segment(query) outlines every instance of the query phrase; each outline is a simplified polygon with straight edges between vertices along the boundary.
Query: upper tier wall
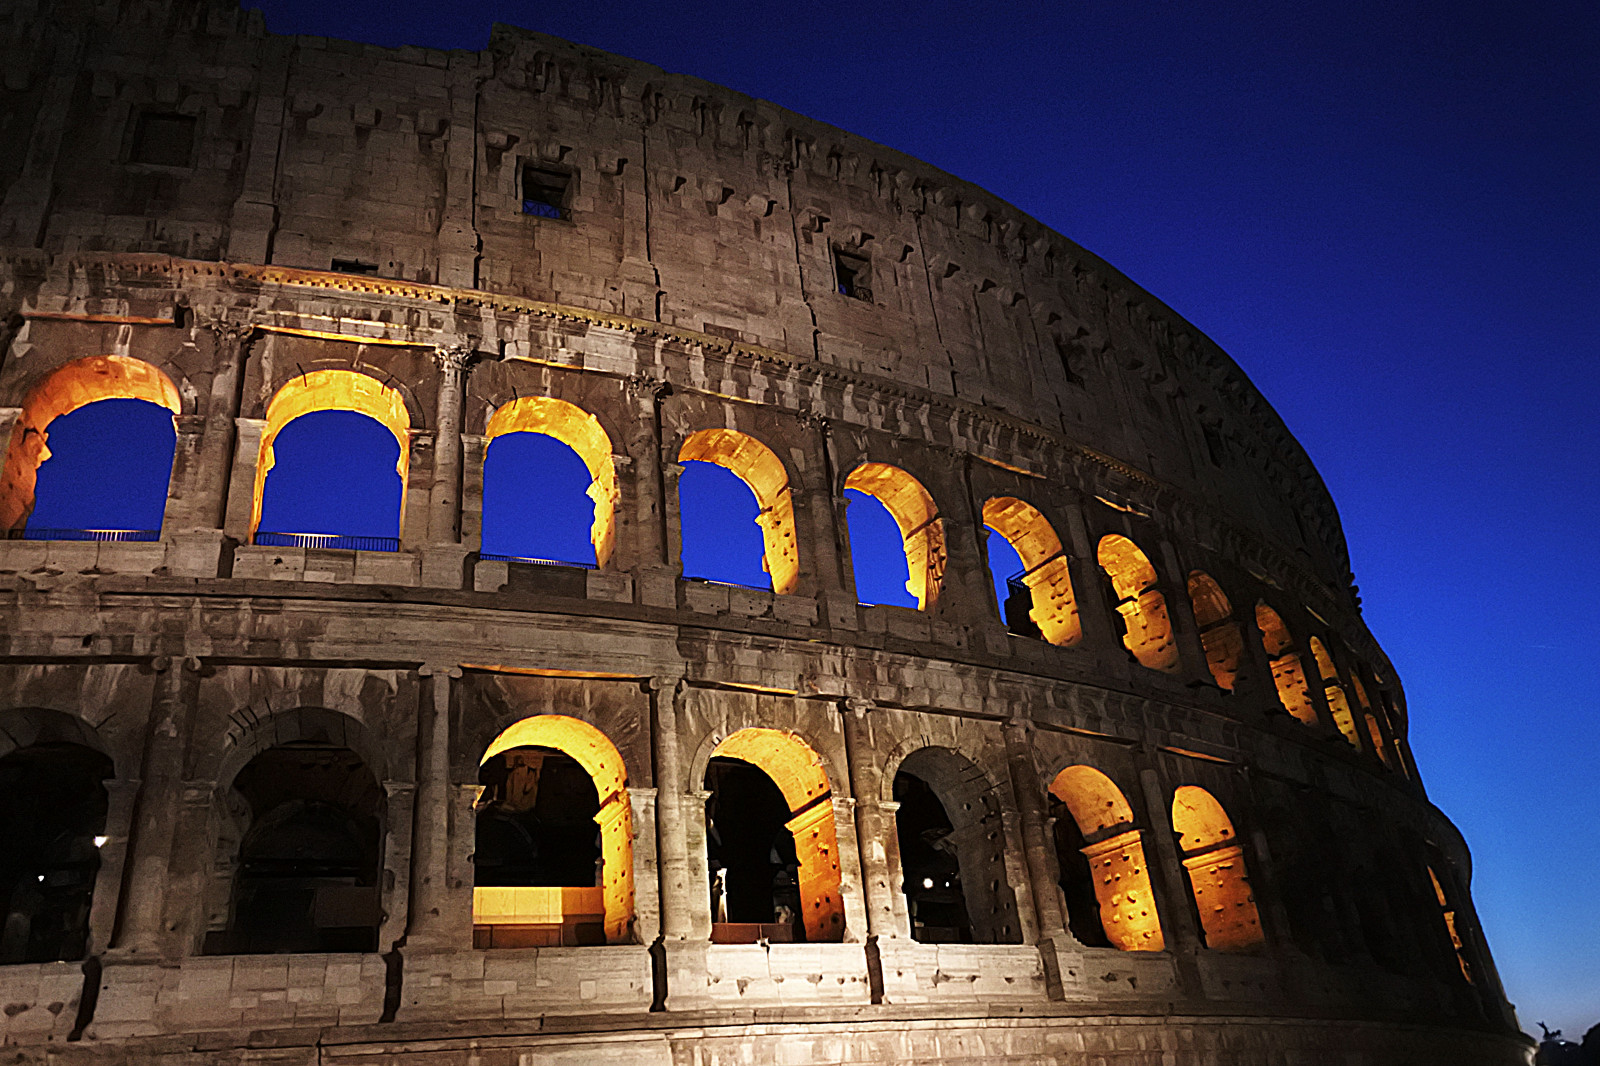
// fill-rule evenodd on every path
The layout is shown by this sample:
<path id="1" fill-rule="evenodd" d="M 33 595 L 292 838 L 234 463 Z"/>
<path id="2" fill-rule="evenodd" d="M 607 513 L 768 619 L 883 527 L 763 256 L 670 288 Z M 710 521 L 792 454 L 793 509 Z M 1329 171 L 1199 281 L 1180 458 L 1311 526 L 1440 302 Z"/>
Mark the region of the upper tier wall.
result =
<path id="1" fill-rule="evenodd" d="M 0 245 L 58 252 L 149 252 L 326 270 L 338 260 L 370 265 L 379 275 L 560 303 L 756 344 L 998 411 L 1108 455 L 1177 492 L 1202 498 L 1278 543 L 1340 594 L 1352 579 L 1336 510 L 1308 458 L 1258 392 L 1218 346 L 1104 262 L 988 193 L 897 152 L 716 85 L 528 31 L 497 24 L 485 52 L 394 49 L 307 37 L 275 37 L 231 3 L 161 2 L 96 6 L 63 0 L 36 14 L 15 6 L 3 33 L 9 55 L 34 56 L 33 66 L 7 69 L 4 109 L 21 119 L 0 130 Z M 193 115 L 194 139 L 181 161 L 143 162 L 142 115 Z M 563 219 L 524 214 L 520 176 L 529 164 L 567 175 Z M 866 299 L 840 294 L 839 253 L 865 264 Z"/>

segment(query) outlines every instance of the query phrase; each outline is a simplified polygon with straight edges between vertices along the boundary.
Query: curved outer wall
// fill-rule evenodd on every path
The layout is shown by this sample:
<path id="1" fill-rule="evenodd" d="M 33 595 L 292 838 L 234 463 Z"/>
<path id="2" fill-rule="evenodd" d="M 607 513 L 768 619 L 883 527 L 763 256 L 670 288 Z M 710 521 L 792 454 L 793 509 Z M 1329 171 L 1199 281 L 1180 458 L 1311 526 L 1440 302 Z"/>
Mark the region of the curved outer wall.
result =
<path id="1" fill-rule="evenodd" d="M 160 539 L 136 544 L 0 540 L 0 726 L 7 751 L 68 736 L 111 757 L 107 819 L 83 960 L 0 965 L 4 1038 L 23 1060 L 370 1062 L 1196 1062 L 1514 1063 L 1528 1058 L 1470 906 L 1466 845 L 1426 798 L 1405 744 L 1405 702 L 1392 668 L 1362 623 L 1335 508 L 1306 456 L 1253 386 L 1215 345 L 1111 267 L 988 194 L 897 153 L 729 90 L 522 30 L 497 25 L 487 51 L 447 53 L 275 36 L 227 4 L 131 3 L 10 8 L 0 148 L 0 444 L 13 528 L 25 517 L 29 405 L 51 375 L 79 358 L 116 355 L 159 369 L 177 389 L 177 451 Z M 508 725 L 541 713 L 578 719 L 613 745 L 626 779 L 632 919 L 605 947 L 473 948 L 473 827 L 480 757 Z M 219 955 L 240 831 L 234 775 L 264 749 L 334 743 L 358 754 L 381 788 L 381 914 L 376 953 Z M 827 792 L 794 805 L 797 838 L 827 808 L 838 943 L 710 944 L 703 786 L 710 757 L 741 728 L 789 730 L 813 751 Z M 364 375 L 408 444 L 399 550 L 351 551 L 252 544 L 268 404 L 317 369 Z M 590 572 L 478 558 L 489 418 L 508 404 L 543 396 L 587 412 L 609 438 L 610 558 Z M 735 429 L 766 446 L 787 474 L 794 561 L 783 595 L 682 580 L 675 482 L 684 441 L 703 429 Z M 1069 766 L 1094 767 L 1119 789 L 1142 838 L 1162 951 L 1085 946 L 1067 927 L 1049 788 Z M 902 766 L 924 775 L 949 809 L 976 809 L 993 859 L 983 897 L 1000 943 L 918 943 L 901 889 L 893 781 Z M 921 483 L 939 518 L 926 611 L 857 605 L 844 515 L 843 484 L 863 462 L 894 465 Z M 994 498 L 1025 500 L 1058 539 L 1079 628 L 1065 647 L 1005 632 L 983 559 L 983 506 Z M 1210 870 L 1170 820 L 1175 794 L 1203 788 L 1227 811 L 1257 926 L 1224 934 L 1189 889 Z M 1123 646 L 1127 595 L 1096 564 L 1110 534 L 1143 550 L 1171 626 L 1158 670 Z M 1207 662 L 1214 620 L 1189 599 L 1195 570 L 1225 593 L 1239 640 L 1228 692 Z M 1255 604 L 1280 616 L 1308 682 L 1299 721 L 1282 698 Z M 187 157 L 141 163 L 140 115 L 193 116 Z M 524 214 L 519 177 L 528 165 L 565 176 L 561 219 Z M 1458 948 L 1426 877 L 1430 866 L 1445 887 Z M 329 271 L 335 260 L 371 264 L 372 277 Z M 840 264 L 865 272 L 841 295 Z M 1311 638 L 1332 654 L 1321 680 Z"/>

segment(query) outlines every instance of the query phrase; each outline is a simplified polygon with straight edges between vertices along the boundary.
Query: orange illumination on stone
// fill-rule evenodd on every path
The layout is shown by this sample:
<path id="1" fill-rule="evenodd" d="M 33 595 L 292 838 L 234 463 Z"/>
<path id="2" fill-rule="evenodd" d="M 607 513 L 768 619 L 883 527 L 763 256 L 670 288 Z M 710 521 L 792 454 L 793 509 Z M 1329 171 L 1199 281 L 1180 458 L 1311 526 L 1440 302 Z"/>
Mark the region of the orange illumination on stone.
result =
<path id="1" fill-rule="evenodd" d="M 539 715 L 514 722 L 486 748 L 479 765 L 504 752 L 521 747 L 542 747 L 558 750 L 575 760 L 591 777 L 601 802 L 595 820 L 601 832 L 602 887 L 592 891 L 601 893 L 607 943 L 631 943 L 634 907 L 632 810 L 627 788 L 626 768 L 618 751 L 602 731 L 580 720 L 562 715 Z M 591 907 L 594 901 L 569 889 L 521 888 L 474 888 L 474 924 L 485 925 L 510 922 L 505 917 L 494 917 L 509 908 L 523 907 L 529 911 L 556 906 L 561 898 L 567 898 L 574 906 Z M 541 921 L 545 919 L 519 918 L 516 922 Z"/>
<path id="2" fill-rule="evenodd" d="M 72 361 L 55 370 L 27 396 L 11 435 L 0 480 L 0 532 L 24 526 L 34 506 L 38 468 L 49 458 L 48 427 L 55 419 L 97 401 L 111 399 L 137 399 L 158 404 L 177 415 L 182 410 L 178 389 L 164 373 L 146 362 L 118 355 L 96 355 Z"/>
<path id="3" fill-rule="evenodd" d="M 1115 607 L 1124 624 L 1124 645 L 1141 665 L 1164 672 L 1177 672 L 1178 656 L 1164 595 L 1155 588 L 1157 573 L 1147 557 L 1132 541 L 1120 535 L 1110 534 L 1101 539 L 1097 552 L 1098 564 L 1110 579 L 1118 601 Z"/>
<path id="4" fill-rule="evenodd" d="M 570 402 L 548 397 L 523 397 L 497 408 L 484 431 L 488 441 L 507 433 L 532 432 L 548 435 L 571 447 L 585 464 L 592 478 L 588 493 L 595 505 L 591 539 L 595 549 L 597 567 L 606 568 L 615 546 L 615 512 L 619 495 L 611 440 L 595 416 Z"/>
<path id="5" fill-rule="evenodd" d="M 1032 604 L 1029 614 L 1047 643 L 1063 646 L 1075 645 L 1081 638 L 1081 626 L 1066 557 L 1057 534 L 1046 518 L 1030 504 L 1012 497 L 993 497 L 984 504 L 982 514 L 984 524 L 1006 539 L 1017 552 L 1025 568 L 1021 579 L 1031 592 Z"/>
<path id="6" fill-rule="evenodd" d="M 1360 745 L 1354 716 L 1343 688 L 1339 681 L 1337 670 L 1323 642 L 1313 635 L 1308 643 L 1318 667 L 1320 676 L 1324 683 L 1325 697 L 1335 723 L 1341 733 L 1350 744 L 1358 749 Z"/>
<path id="7" fill-rule="evenodd" d="M 1256 610 L 1257 626 L 1262 635 L 1263 647 L 1270 661 L 1273 677 L 1281 705 L 1295 718 L 1305 724 L 1314 726 L 1318 719 L 1309 695 L 1309 687 L 1298 655 L 1293 649 L 1293 642 L 1280 616 L 1264 603 L 1258 603 Z"/>
<path id="8" fill-rule="evenodd" d="M 932 498 L 918 481 L 902 469 L 886 464 L 868 462 L 858 467 L 847 477 L 844 487 L 865 493 L 878 499 L 894 518 L 901 533 L 908 564 L 907 591 L 917 599 L 919 610 L 932 610 L 937 602 L 947 561 L 943 523 Z"/>
<path id="9" fill-rule="evenodd" d="M 1161 951 L 1165 946 L 1144 852 L 1141 831 L 1133 826 L 1133 810 L 1122 793 L 1106 775 L 1090 766 L 1078 765 L 1062 769 L 1048 790 L 1066 805 L 1087 843 L 1081 850 L 1090 863 L 1102 926 L 1109 942 L 1120 950 Z"/>
<path id="10" fill-rule="evenodd" d="M 1192 571 L 1188 579 L 1187 588 L 1209 669 L 1216 684 L 1225 691 L 1234 691 L 1244 646 L 1240 628 L 1232 621 L 1232 605 L 1214 579 L 1202 571 Z"/>
<path id="11" fill-rule="evenodd" d="M 1210 793 L 1194 785 L 1177 788 L 1172 805 L 1172 822 L 1193 893 L 1207 948 L 1224 951 L 1247 951 L 1259 946 L 1264 942 L 1243 855 L 1226 812 Z"/>
<path id="12" fill-rule="evenodd" d="M 763 567 L 770 574 L 774 593 L 791 594 L 798 580 L 799 571 L 793 502 L 786 470 L 780 459 L 766 446 L 754 438 L 733 430 L 716 428 L 698 431 L 687 439 L 679 452 L 678 462 L 705 461 L 724 467 L 742 480 L 754 493 L 760 509 L 756 519 L 763 532 L 764 544 Z"/>
<path id="13" fill-rule="evenodd" d="M 322 369 L 294 377 L 282 386 L 267 406 L 267 425 L 262 436 L 254 490 L 253 510 L 250 529 L 253 534 L 259 523 L 266 480 L 275 462 L 274 443 L 277 436 L 290 422 L 303 415 L 320 411 L 349 411 L 372 417 L 392 433 L 399 447 L 396 469 L 400 479 L 401 527 L 403 522 L 410 447 L 410 418 L 401 394 L 373 377 L 350 370 Z"/>
<path id="14" fill-rule="evenodd" d="M 1451 905 L 1434 869 L 1430 866 L 1427 871 L 1438 902 L 1447 931 L 1455 952 L 1463 976 L 1469 984 L 1474 983 L 1472 968 L 1466 956 L 1465 946 L 1458 929 L 1455 910 Z"/>
<path id="15" fill-rule="evenodd" d="M 793 836 L 799 864 L 799 886 L 806 937 L 809 942 L 837 942 L 843 939 L 844 923 L 839 856 L 834 811 L 827 773 L 815 751 L 794 732 L 754 727 L 737 731 L 717 745 L 711 756 L 738 759 L 758 767 L 772 779 L 783 795 L 792 815 L 786 825 Z"/>

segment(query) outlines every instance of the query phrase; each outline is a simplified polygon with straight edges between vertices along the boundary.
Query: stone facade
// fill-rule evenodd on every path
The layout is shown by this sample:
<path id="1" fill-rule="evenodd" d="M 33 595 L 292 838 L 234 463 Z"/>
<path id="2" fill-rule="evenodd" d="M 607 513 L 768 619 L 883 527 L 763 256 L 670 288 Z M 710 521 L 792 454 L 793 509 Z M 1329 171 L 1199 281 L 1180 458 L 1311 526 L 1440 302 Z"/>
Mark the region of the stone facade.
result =
<path id="1" fill-rule="evenodd" d="M 1426 797 L 1410 758 L 1400 681 L 1362 621 L 1334 504 L 1299 445 L 1226 354 L 1116 270 L 993 197 L 901 154 L 704 82 L 503 25 L 481 54 L 271 36 L 228 2 L 12 5 L 0 129 L 0 515 L 14 536 L 0 543 L 0 754 L 79 750 L 110 762 L 84 945 L 64 959 L 0 965 L 0 1033 L 16 1061 L 484 1063 L 1308 1063 L 1509 1064 L 1529 1059 L 1471 908 L 1466 844 Z M 474 825 L 490 745 L 544 716 L 541 744 L 615 777 L 605 818 L 606 943 L 475 948 Z M 231 951 L 243 842 L 255 829 L 240 781 L 265 755 L 313 751 L 365 767 L 376 824 L 374 940 L 363 951 Z M 49 418 L 112 395 L 170 407 L 178 436 L 163 529 L 141 542 L 43 541 L 24 535 Z M 293 415 L 329 407 L 370 413 L 402 440 L 403 528 L 386 551 L 254 543 L 273 435 Z M 790 804 L 807 937 L 730 943 L 706 890 L 708 773 L 729 753 L 766 771 Z M 507 424 L 567 440 L 595 473 L 597 569 L 479 558 L 487 443 Z M 722 462 L 750 482 L 762 504 L 776 592 L 682 579 L 676 479 L 688 457 Z M 955 943 L 928 935 L 903 889 L 896 782 L 909 773 L 931 788 L 949 814 L 972 936 Z M 858 604 L 843 502 L 846 484 L 874 492 L 902 522 L 922 610 Z M 1018 547 L 1043 639 L 1007 630 L 989 585 L 984 526 Z"/>

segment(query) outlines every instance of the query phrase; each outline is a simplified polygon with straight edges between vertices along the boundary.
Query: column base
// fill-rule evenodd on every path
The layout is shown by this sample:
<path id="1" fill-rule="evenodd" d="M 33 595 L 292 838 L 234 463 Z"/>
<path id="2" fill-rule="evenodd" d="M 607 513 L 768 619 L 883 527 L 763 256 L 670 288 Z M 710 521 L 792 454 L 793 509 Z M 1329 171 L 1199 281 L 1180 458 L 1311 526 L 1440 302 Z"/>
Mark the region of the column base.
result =
<path id="1" fill-rule="evenodd" d="M 466 559 L 470 552 L 460 545 L 434 545 L 420 549 L 420 585 L 428 588 L 460 589 L 467 586 Z"/>
<path id="2" fill-rule="evenodd" d="M 164 564 L 167 573 L 174 576 L 204 578 L 230 577 L 233 552 L 236 542 L 222 530 L 210 529 L 180 530 L 166 537 L 166 550 Z"/>

